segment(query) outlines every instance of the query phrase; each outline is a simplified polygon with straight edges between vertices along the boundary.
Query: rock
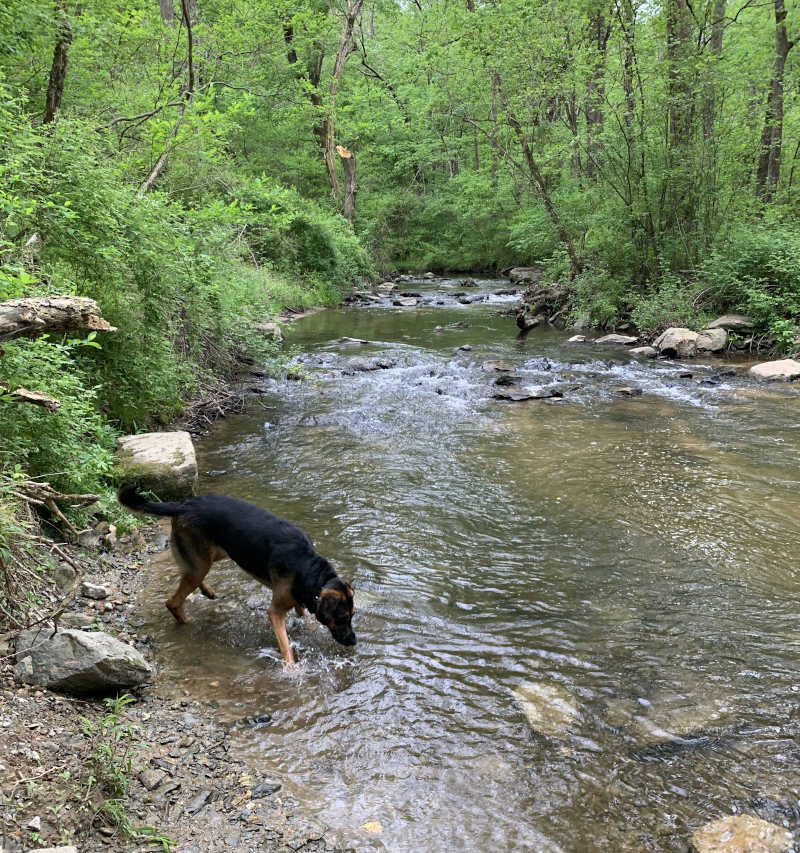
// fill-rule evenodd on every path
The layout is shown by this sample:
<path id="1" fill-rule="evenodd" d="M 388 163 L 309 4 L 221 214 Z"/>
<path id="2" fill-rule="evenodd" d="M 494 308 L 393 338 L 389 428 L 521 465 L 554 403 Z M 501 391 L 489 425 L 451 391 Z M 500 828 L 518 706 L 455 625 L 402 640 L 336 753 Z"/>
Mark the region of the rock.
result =
<path id="1" fill-rule="evenodd" d="M 466 288 L 477 288 L 478 286 L 477 282 L 472 278 L 465 278 L 460 281 L 459 285 Z"/>
<path id="2" fill-rule="evenodd" d="M 494 290 L 494 295 L 499 296 L 515 296 L 518 294 L 518 290 L 514 288 L 513 289 L 508 288 L 504 289 Z"/>
<path id="3" fill-rule="evenodd" d="M 383 830 L 382 824 L 378 821 L 372 821 L 362 824 L 360 827 L 361 830 L 369 834 L 381 834 Z"/>
<path id="4" fill-rule="evenodd" d="M 582 335 L 575 335 L 568 339 L 568 343 L 581 343 L 586 341 L 586 336 Z"/>
<path id="5" fill-rule="evenodd" d="M 197 491 L 198 473 L 195 452 L 189 433 L 184 431 L 147 433 L 121 437 L 118 441 L 120 446 L 118 462 L 123 480 L 135 481 L 141 490 L 152 491 L 163 500 L 180 499 L 192 496 Z"/>
<path id="6" fill-rule="evenodd" d="M 631 349 L 630 352 L 632 355 L 643 356 L 649 358 L 655 358 L 658 353 L 654 347 L 650 346 L 643 346 L 641 347 L 636 347 Z"/>
<path id="7" fill-rule="evenodd" d="M 791 833 L 782 827 L 747 814 L 728 816 L 711 822 L 694 832 L 691 839 L 692 848 L 695 853 L 786 853 L 793 849 L 793 841 Z"/>
<path id="8" fill-rule="evenodd" d="M 458 347 L 458 350 L 468 352 L 473 350 L 473 346 L 469 344 L 465 344 Z"/>
<path id="9" fill-rule="evenodd" d="M 800 377 L 800 362 L 793 359 L 784 359 L 767 362 L 765 362 L 752 366 L 749 370 L 749 374 L 755 378 L 765 381 L 784 380 L 793 380 Z"/>
<path id="10" fill-rule="evenodd" d="M 527 718 L 532 729 L 540 734 L 553 737 L 562 737 L 578 718 L 578 711 L 568 690 L 557 684 L 542 682 L 529 682 L 519 685 L 513 692 L 513 697 Z"/>
<path id="11" fill-rule="evenodd" d="M 538 283 L 541 279 L 544 273 L 543 267 L 515 267 L 510 270 L 508 275 L 512 284 L 527 283 Z"/>
<path id="12" fill-rule="evenodd" d="M 85 530 L 79 531 L 77 538 L 77 543 L 80 548 L 98 548 L 100 543 L 100 536 L 92 529 Z"/>
<path id="13" fill-rule="evenodd" d="M 641 388 L 631 387 L 620 387 L 615 389 L 616 393 L 621 396 L 628 397 L 641 396 L 643 392 Z"/>
<path id="14" fill-rule="evenodd" d="M 400 307 L 416 307 L 418 303 L 418 299 L 411 297 L 400 297 L 393 300 L 392 305 Z"/>
<path id="15" fill-rule="evenodd" d="M 77 853 L 77 848 L 74 846 L 58 846 L 60 847 L 42 848 L 35 848 L 35 853 Z"/>
<path id="16" fill-rule="evenodd" d="M 111 528 L 108 533 L 101 537 L 101 544 L 105 550 L 110 551 L 114 549 L 118 542 L 115 525 L 111 525 Z"/>
<path id="17" fill-rule="evenodd" d="M 271 795 L 281 790 L 282 786 L 280 783 L 272 782 L 264 782 L 252 789 L 251 795 L 251 799 L 260 799 Z"/>
<path id="18" fill-rule="evenodd" d="M 721 352 L 727 347 L 728 339 L 727 331 L 721 328 L 715 329 L 706 329 L 699 333 L 696 342 L 696 346 L 699 351 Z"/>
<path id="19" fill-rule="evenodd" d="M 683 370 L 678 372 L 677 377 L 684 379 L 688 378 L 689 379 L 693 378 L 693 373 L 687 370 Z"/>
<path id="20" fill-rule="evenodd" d="M 83 581 L 81 585 L 81 594 L 85 597 L 97 600 L 101 600 L 108 597 L 108 591 L 104 586 L 91 583 L 87 581 Z"/>
<path id="21" fill-rule="evenodd" d="M 367 345 L 370 343 L 368 340 L 349 337 L 346 336 L 339 339 L 339 343 L 346 346 L 354 346 Z"/>
<path id="22" fill-rule="evenodd" d="M 513 401 L 522 401 L 534 399 L 562 398 L 564 393 L 554 388 L 534 386 L 530 387 L 509 387 L 502 390 L 496 390 L 492 395 L 494 399 Z"/>
<path id="23" fill-rule="evenodd" d="M 138 778 L 147 791 L 152 791 L 159 787 L 168 777 L 164 771 L 150 768 L 148 768 L 139 773 Z"/>
<path id="24" fill-rule="evenodd" d="M 377 287 L 378 291 L 388 292 L 392 291 L 395 287 L 395 283 L 390 281 L 385 281 L 380 283 Z"/>
<path id="25" fill-rule="evenodd" d="M 468 305 L 473 303 L 474 299 L 466 295 L 461 295 L 457 297 L 457 301 L 461 304 Z"/>
<path id="26" fill-rule="evenodd" d="M 538 285 L 534 284 L 526 288 L 522 296 L 522 302 L 515 310 L 516 323 L 519 328 L 525 331 L 548 322 L 548 317 L 553 317 L 565 308 L 569 295 L 568 289 L 560 285 Z"/>
<path id="27" fill-rule="evenodd" d="M 423 279 L 428 280 L 432 280 L 436 278 L 436 276 L 433 272 L 429 271 L 423 275 Z"/>
<path id="28" fill-rule="evenodd" d="M 185 807 L 184 812 L 189 815 L 193 815 L 200 811 L 206 803 L 211 795 L 211 790 L 203 790 L 196 795 Z"/>
<path id="29" fill-rule="evenodd" d="M 721 329 L 731 331 L 740 331 L 752 329 L 754 323 L 753 319 L 749 316 L 737 314 L 727 314 L 716 319 L 708 325 L 707 329 Z"/>
<path id="30" fill-rule="evenodd" d="M 371 358 L 365 358 L 357 357 L 348 359 L 343 368 L 346 373 L 367 372 L 385 369 L 389 369 L 397 364 L 395 361 L 379 357 Z"/>
<path id="31" fill-rule="evenodd" d="M 76 578 L 76 571 L 66 562 L 60 561 L 55 567 L 53 571 L 53 579 L 59 591 L 63 593 L 70 589 L 74 583 Z"/>
<path id="32" fill-rule="evenodd" d="M 103 632 L 87 632 L 72 628 L 60 630 L 52 637 L 50 628 L 24 630 L 17 639 L 16 652 L 16 678 L 22 682 L 79 695 L 102 695 L 138 685 L 148 680 L 152 671 L 150 666 L 135 648 Z"/>
<path id="33" fill-rule="evenodd" d="M 513 366 L 507 363 L 496 361 L 483 362 L 482 368 L 487 371 L 493 371 L 505 373 L 512 372 L 514 368 Z"/>
<path id="34" fill-rule="evenodd" d="M 26 824 L 26 828 L 32 832 L 41 832 L 41 818 L 37 815 Z"/>
<path id="35" fill-rule="evenodd" d="M 595 344 L 623 345 L 627 346 L 638 342 L 638 337 L 625 335 L 613 334 L 608 334 L 594 341 Z"/>
<path id="36" fill-rule="evenodd" d="M 688 358 L 693 357 L 697 354 L 697 343 L 698 333 L 685 328 L 669 327 L 652 343 L 659 353 L 668 357 Z"/>
<path id="37" fill-rule="evenodd" d="M 256 330 L 261 333 L 266 337 L 269 338 L 278 343 L 283 342 L 283 335 L 280 326 L 274 322 L 264 322 L 256 325 Z"/>

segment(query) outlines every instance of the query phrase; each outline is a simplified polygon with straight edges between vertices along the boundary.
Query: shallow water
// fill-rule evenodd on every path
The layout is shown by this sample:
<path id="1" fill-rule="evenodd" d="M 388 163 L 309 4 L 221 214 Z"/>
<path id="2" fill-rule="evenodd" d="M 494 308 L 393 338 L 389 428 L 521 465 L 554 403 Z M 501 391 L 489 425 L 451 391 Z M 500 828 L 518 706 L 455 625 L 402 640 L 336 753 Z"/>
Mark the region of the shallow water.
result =
<path id="1" fill-rule="evenodd" d="M 506 311 L 514 298 L 490 295 L 506 283 L 481 281 L 476 304 L 461 305 L 442 283 L 407 286 L 425 295 L 418 309 L 382 305 L 326 311 L 296 322 L 289 336 L 309 377 L 303 382 L 268 382 L 245 415 L 223 420 L 199 447 L 202 489 L 249 499 L 301 525 L 356 588 L 356 649 L 337 648 L 327 631 L 289 620 L 301 664 L 297 674 L 284 672 L 266 616 L 268 592 L 227 562 L 211 571 L 218 601 L 194 597 L 186 605 L 191 623 L 179 629 L 169 621 L 162 602 L 173 581 L 168 570 L 157 573 L 147 593 L 144 616 L 172 691 L 218 702 L 220 718 L 234 723 L 236 748 L 357 851 L 684 851 L 695 827 L 740 809 L 797 829 L 800 783 L 798 524 L 800 520 L 800 396 L 792 386 L 755 386 L 740 372 L 708 386 L 721 361 L 681 365 L 636 360 L 624 349 L 567 344 L 568 332 L 535 330 L 521 340 Z M 574 706 L 567 728 L 543 734 L 532 728 L 513 692 L 531 681 Z M 499 372 L 487 362 L 503 362 L 524 385 L 556 387 L 564 398 L 511 403 L 491 399 Z M 395 364 L 385 369 L 357 373 L 348 360 L 379 357 Z M 372 837 L 358 828 L 367 821 L 381 821 L 383 833 Z M 240 720 L 266 713 L 273 722 L 256 728 Z M 620 386 L 642 388 L 640 397 L 619 397 Z M 366 339 L 366 346 L 340 340 L 343 336 Z"/>

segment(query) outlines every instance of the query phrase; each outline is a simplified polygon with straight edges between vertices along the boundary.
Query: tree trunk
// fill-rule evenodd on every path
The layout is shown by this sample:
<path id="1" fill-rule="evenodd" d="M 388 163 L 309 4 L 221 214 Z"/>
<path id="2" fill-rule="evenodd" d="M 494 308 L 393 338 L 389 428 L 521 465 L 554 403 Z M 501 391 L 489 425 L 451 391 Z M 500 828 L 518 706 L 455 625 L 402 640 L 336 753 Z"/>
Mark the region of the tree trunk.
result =
<path id="1" fill-rule="evenodd" d="M 588 178 L 594 178 L 596 174 L 600 147 L 597 137 L 601 136 L 604 119 L 603 102 L 605 95 L 604 85 L 607 43 L 610 35 L 610 28 L 606 22 L 604 12 L 599 10 L 590 18 L 589 25 L 591 41 L 591 47 L 594 52 L 591 62 L 591 70 L 586 81 L 586 95 L 585 114 L 587 139 L 586 146 L 586 160 L 585 171 Z"/>
<path id="2" fill-rule="evenodd" d="M 549 190 L 520 123 L 516 116 L 511 112 L 508 101 L 502 89 L 502 82 L 499 74 L 495 74 L 498 92 L 510 126 L 516 135 L 521 147 L 532 179 L 539 196 L 544 205 L 561 241 L 564 245 L 569 258 L 569 277 L 572 281 L 581 271 L 582 266 L 574 246 L 572 238 L 560 217 L 553 203 Z"/>
<path id="3" fill-rule="evenodd" d="M 490 133 L 491 157 L 490 176 L 493 184 L 495 184 L 497 179 L 498 159 L 497 116 L 497 93 L 499 77 L 493 73 L 492 78 L 491 97 L 489 117 L 491 124 Z"/>
<path id="4" fill-rule="evenodd" d="M 339 47 L 335 59 L 329 91 L 327 111 L 322 123 L 323 156 L 332 194 L 335 200 L 340 197 L 341 192 L 334 153 L 335 144 L 334 121 L 335 108 L 339 85 L 345 62 L 351 51 L 351 41 L 356 19 L 363 4 L 363 0 L 347 0 L 347 6 L 345 16 L 345 22 Z"/>
<path id="5" fill-rule="evenodd" d="M 57 30 L 56 40 L 46 96 L 45 111 L 43 119 L 43 124 L 52 123 L 60 108 L 64 91 L 68 59 L 68 52 L 72 39 L 72 32 L 66 11 L 65 0 L 59 0 L 56 9 L 59 19 Z"/>
<path id="6" fill-rule="evenodd" d="M 784 0 L 774 0 L 774 7 L 776 27 L 775 43 L 776 47 L 774 69 L 767 97 L 764 127 L 761 138 L 756 180 L 756 193 L 764 201 L 771 201 L 779 179 L 782 142 L 782 132 L 784 103 L 784 74 L 787 56 L 797 40 L 789 40 L 786 28 L 786 12 Z"/>
<path id="7" fill-rule="evenodd" d="M 354 154 L 346 148 L 342 146 L 337 146 L 336 150 L 342 160 L 345 178 L 344 215 L 355 229 L 355 219 L 356 199 L 358 188 L 356 173 L 356 163 Z"/>
<path id="8" fill-rule="evenodd" d="M 689 145 L 691 136 L 691 121 L 693 105 L 693 99 L 689 76 L 689 69 L 691 25 L 691 16 L 685 0 L 667 0 L 668 110 L 668 142 L 671 149 L 677 152 L 685 152 Z"/>
<path id="9" fill-rule="evenodd" d="M 712 57 L 713 67 L 716 71 L 716 63 L 721 55 L 724 29 L 724 19 L 726 0 L 715 0 L 712 11 L 711 32 L 709 46 Z M 706 84 L 707 90 L 703 105 L 703 139 L 707 141 L 713 140 L 716 109 L 716 74 L 712 72 Z"/>
<path id="10" fill-rule="evenodd" d="M 163 26 L 170 28 L 174 27 L 175 19 L 173 0 L 159 0 L 161 18 Z"/>

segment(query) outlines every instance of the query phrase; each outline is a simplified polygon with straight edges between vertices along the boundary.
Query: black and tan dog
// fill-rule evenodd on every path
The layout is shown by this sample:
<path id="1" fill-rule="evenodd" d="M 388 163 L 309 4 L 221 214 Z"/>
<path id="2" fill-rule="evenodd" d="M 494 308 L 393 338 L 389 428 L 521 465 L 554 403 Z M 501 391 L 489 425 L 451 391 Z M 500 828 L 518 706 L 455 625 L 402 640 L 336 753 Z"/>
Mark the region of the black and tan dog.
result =
<path id="1" fill-rule="evenodd" d="M 339 577 L 330 563 L 316 552 L 310 539 L 299 527 L 243 500 L 217 495 L 206 495 L 175 502 L 152 502 L 139 495 L 134 487 L 125 487 L 118 493 L 119 502 L 132 510 L 172 518 L 171 549 L 182 574 L 178 588 L 165 604 L 179 623 L 185 623 L 184 601 L 197 587 L 208 598 L 215 598 L 215 592 L 204 582 L 213 562 L 229 557 L 248 573 L 271 589 L 273 593 L 268 615 L 285 661 L 294 663 L 294 656 L 286 631 L 285 616 L 293 607 L 301 617 L 307 608 L 329 630 L 336 641 L 345 646 L 355 646 L 356 638 L 351 625 L 353 610 L 353 590 L 349 583 Z"/>

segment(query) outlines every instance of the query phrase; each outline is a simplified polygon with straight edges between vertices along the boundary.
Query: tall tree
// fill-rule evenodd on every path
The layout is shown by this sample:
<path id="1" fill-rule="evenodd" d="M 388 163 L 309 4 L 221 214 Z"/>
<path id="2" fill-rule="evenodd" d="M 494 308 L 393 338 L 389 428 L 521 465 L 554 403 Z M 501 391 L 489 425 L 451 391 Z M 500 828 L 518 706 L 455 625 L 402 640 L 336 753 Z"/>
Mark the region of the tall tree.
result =
<path id="1" fill-rule="evenodd" d="M 65 86 L 69 48 L 72 41 L 72 29 L 67 14 L 65 0 L 57 0 L 55 11 L 57 17 L 56 38 L 45 102 L 45 108 L 43 123 L 47 124 L 54 120 L 61 106 Z"/>

